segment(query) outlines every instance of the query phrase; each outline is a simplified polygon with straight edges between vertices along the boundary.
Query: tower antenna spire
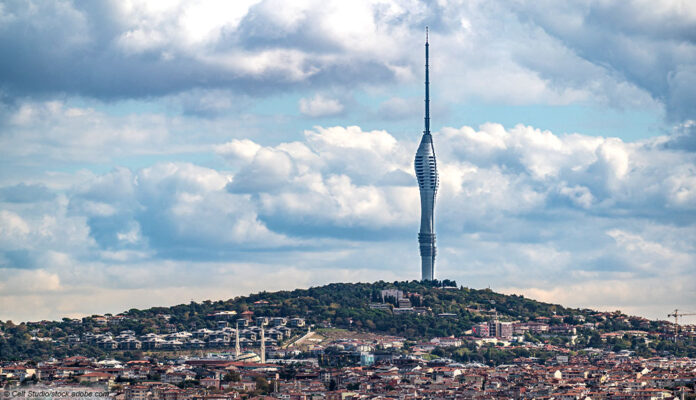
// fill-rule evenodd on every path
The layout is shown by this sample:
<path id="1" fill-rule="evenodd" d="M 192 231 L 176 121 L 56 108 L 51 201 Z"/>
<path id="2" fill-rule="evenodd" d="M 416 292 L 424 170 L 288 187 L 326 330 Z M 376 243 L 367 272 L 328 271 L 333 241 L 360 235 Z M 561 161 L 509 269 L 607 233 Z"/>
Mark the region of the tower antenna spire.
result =
<path id="1" fill-rule="evenodd" d="M 425 107 L 424 134 L 430 134 L 430 125 L 429 102 L 429 40 L 429 30 L 427 26 L 426 27 L 425 57 Z"/>

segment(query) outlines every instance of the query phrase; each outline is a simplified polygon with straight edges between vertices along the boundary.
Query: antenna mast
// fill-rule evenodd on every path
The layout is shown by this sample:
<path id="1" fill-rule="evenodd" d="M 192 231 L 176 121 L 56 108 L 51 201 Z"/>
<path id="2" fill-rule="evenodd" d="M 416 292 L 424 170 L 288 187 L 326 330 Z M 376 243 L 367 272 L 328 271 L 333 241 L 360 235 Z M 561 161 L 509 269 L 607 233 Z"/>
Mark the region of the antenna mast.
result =
<path id="1" fill-rule="evenodd" d="M 425 121 L 424 119 L 425 127 L 424 134 L 430 134 L 430 124 L 429 101 L 429 48 L 428 35 L 429 31 L 427 25 L 426 28 L 425 56 L 426 61 L 425 68 Z"/>

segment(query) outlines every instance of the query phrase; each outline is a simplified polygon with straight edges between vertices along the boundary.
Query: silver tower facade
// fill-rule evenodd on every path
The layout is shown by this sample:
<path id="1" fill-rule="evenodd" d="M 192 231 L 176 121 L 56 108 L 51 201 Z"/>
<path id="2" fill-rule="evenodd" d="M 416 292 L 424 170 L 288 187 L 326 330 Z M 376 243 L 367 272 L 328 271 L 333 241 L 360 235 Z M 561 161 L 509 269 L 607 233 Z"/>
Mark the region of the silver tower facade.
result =
<path id="1" fill-rule="evenodd" d="M 436 254 L 434 220 L 434 213 L 435 199 L 438 187 L 438 177 L 436 160 L 430 128 L 429 101 L 429 68 L 428 63 L 429 51 L 428 34 L 426 29 L 425 58 L 425 117 L 424 121 L 425 127 L 422 138 L 415 157 L 415 170 L 419 187 L 421 203 L 421 218 L 420 231 L 418 237 L 421 258 L 422 272 L 422 280 L 433 280 L 435 276 L 435 258 Z"/>

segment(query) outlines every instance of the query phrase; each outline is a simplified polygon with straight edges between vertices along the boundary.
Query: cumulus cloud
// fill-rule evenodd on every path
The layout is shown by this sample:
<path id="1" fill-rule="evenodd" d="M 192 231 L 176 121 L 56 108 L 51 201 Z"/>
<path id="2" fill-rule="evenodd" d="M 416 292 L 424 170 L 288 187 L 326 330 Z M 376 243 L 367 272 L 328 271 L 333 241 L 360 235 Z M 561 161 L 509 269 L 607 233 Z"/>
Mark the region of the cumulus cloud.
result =
<path id="1" fill-rule="evenodd" d="M 678 211 L 689 212 L 694 205 L 693 200 L 686 200 L 693 190 L 688 177 L 694 165 L 693 155 L 672 151 L 662 150 L 651 141 L 632 143 L 626 143 L 617 138 L 590 137 L 577 134 L 557 136 L 550 132 L 520 125 L 507 131 L 500 125 L 486 123 L 478 133 L 467 126 L 457 130 L 445 128 L 442 135 L 448 143 L 444 148 L 444 156 L 468 161 L 476 167 L 488 167 L 493 171 L 500 167 L 512 174 L 502 172 L 504 176 L 522 178 L 522 182 L 530 187 L 543 186 L 544 190 L 533 191 L 544 196 L 546 206 L 554 206 L 554 200 L 565 197 L 573 203 L 593 213 L 613 213 L 627 210 L 661 214 L 666 219 Z M 517 193 L 524 193 L 524 188 L 519 188 Z M 679 207 L 671 207 L 676 202 L 680 203 Z"/>
<path id="2" fill-rule="evenodd" d="M 437 274 L 473 287 L 491 286 L 582 306 L 628 307 L 633 299 L 639 313 L 659 315 L 631 293 L 631 288 L 657 288 L 647 299 L 657 305 L 672 301 L 663 286 L 673 287 L 679 298 L 694 304 L 694 292 L 683 284 L 693 273 L 696 200 L 694 64 L 695 7 L 684 1 L 606 3 L 513 2 L 315 1 L 264 0 L 205 2 L 183 0 L 175 2 L 2 2 L 0 15 L 0 282 L 44 282 L 50 293 L 18 293 L 6 284 L 0 288 L 0 301 L 11 308 L 34 308 L 36 318 L 103 311 L 117 303 L 139 306 L 191 300 L 181 292 L 202 298 L 263 289 L 276 278 L 289 288 L 337 280 L 417 278 L 418 195 L 412 164 L 418 138 L 402 122 L 422 117 L 421 91 L 423 26 L 431 25 L 434 113 L 468 104 L 605 107 L 666 117 L 674 131 L 638 142 L 498 124 L 441 128 L 434 138 L 441 176 L 436 219 L 439 249 Z M 306 128 L 307 118 L 335 117 L 339 126 Z M 346 119 L 370 122 L 370 128 L 352 126 Z M 606 285 L 622 289 L 613 296 Z"/>
<path id="3" fill-rule="evenodd" d="M 441 247 L 441 266 L 447 274 L 469 281 L 477 267 L 489 272 L 496 264 L 518 282 L 522 273 L 529 277 L 528 285 L 550 278 L 547 285 L 557 285 L 561 279 L 592 276 L 608 270 L 636 270 L 634 278 L 654 273 L 640 267 L 647 256 L 623 245 L 626 237 L 637 238 L 642 230 L 657 227 L 672 233 L 655 235 L 654 243 L 674 243 L 684 224 L 693 231 L 693 226 L 684 219 L 694 213 L 693 185 L 694 156 L 689 153 L 665 149 L 655 140 L 629 144 L 616 138 L 591 137 L 577 134 L 561 135 L 521 125 L 508 130 L 497 124 L 485 124 L 478 131 L 468 127 L 443 129 L 436 137 L 441 179 L 437 216 Z M 352 236 L 373 239 L 375 230 L 393 229 L 392 240 L 408 236 L 407 231 L 417 225 L 418 195 L 414 185 L 402 186 L 414 181 L 409 154 L 417 144 L 397 141 L 384 132 L 363 132 L 355 128 L 333 127 L 306 132 L 306 141 L 267 147 L 268 152 L 285 151 L 284 161 L 293 168 L 281 168 L 284 174 L 281 184 L 273 189 L 263 188 L 255 200 L 261 219 L 270 226 L 290 234 L 304 234 L 308 224 L 315 226 L 314 236 L 342 235 L 347 226 L 361 234 Z M 229 152 L 227 159 L 241 171 L 249 172 L 248 166 L 275 161 L 271 158 L 257 159 L 251 153 L 263 152 L 264 146 L 235 142 L 220 147 L 250 149 Z M 684 258 L 693 259 L 693 249 L 688 246 L 679 252 L 662 252 L 661 259 L 677 271 L 683 268 Z M 387 178 L 395 171 L 404 176 L 397 185 Z M 458 261 L 462 248 L 467 250 L 465 262 Z"/>
<path id="4" fill-rule="evenodd" d="M 13 236 L 23 236 L 27 235 L 31 231 L 28 225 L 19 215 L 3 209 L 0 213 L 0 234 L 2 237 L 9 238 Z"/>
<path id="5" fill-rule="evenodd" d="M 435 4 L 404 1 L 347 3 L 339 1 L 286 2 L 271 0 L 227 3 L 182 1 L 156 6 L 147 1 L 90 3 L 13 2 L 4 4 L 0 14 L 2 21 L 0 75 L 6 96 L 10 98 L 60 93 L 104 99 L 145 98 L 210 90 L 219 95 L 180 99 L 188 113 L 211 116 L 233 107 L 239 94 L 257 97 L 280 92 L 340 88 L 352 90 L 368 85 L 390 91 L 395 83 L 421 82 L 423 26 L 432 26 L 432 67 L 442 94 L 450 101 L 477 99 L 514 104 L 593 104 L 618 108 L 665 109 L 670 119 L 679 122 L 694 118 L 693 82 L 695 74 L 693 5 L 676 1 L 647 6 L 640 0 L 614 5 L 596 0 L 570 6 L 553 2 L 504 2 Z M 302 111 L 311 116 L 337 114 L 344 106 L 334 99 L 316 97 L 303 100 Z M 395 99 L 384 104 L 385 110 L 403 109 Z"/>
<path id="6" fill-rule="evenodd" d="M 358 126 L 322 128 L 305 132 L 305 141 L 280 144 L 276 146 L 264 147 L 249 141 L 234 141 L 218 147 L 218 152 L 237 168 L 232 181 L 226 186 L 231 193 L 259 194 L 254 197 L 260 217 L 271 226 L 292 232 L 302 231 L 302 235 L 310 235 L 313 227 L 318 235 L 328 235 L 327 229 L 334 228 L 341 232 L 364 227 L 380 229 L 415 221 L 409 210 L 418 204 L 417 194 L 412 187 L 404 187 L 403 175 L 413 178 L 410 168 L 409 146 L 405 146 L 385 131 L 364 132 Z"/>
<path id="7" fill-rule="evenodd" d="M 28 160 L 34 165 L 36 157 L 41 157 L 45 163 L 50 160 L 62 162 L 103 162 L 105 153 L 110 157 L 138 154 L 152 154 L 162 152 L 165 147 L 170 151 L 177 141 L 169 135 L 165 122 L 166 118 L 160 114 L 151 114 L 119 116 L 110 115 L 88 107 L 74 107 L 67 105 L 64 101 L 52 100 L 50 101 L 24 102 L 14 107 L 10 106 L 0 107 L 0 115 L 6 117 L 1 123 L 0 146 L 4 149 L 3 154 L 10 160 Z"/>
<path id="8" fill-rule="evenodd" d="M 345 107 L 336 99 L 327 98 L 320 94 L 316 94 L 312 99 L 302 98 L 299 102 L 299 108 L 301 113 L 310 117 L 318 117 L 335 115 L 341 113 Z"/>
<path id="9" fill-rule="evenodd" d="M 0 33 L 4 39 L 0 48 L 6 56 L 0 66 L 3 83 L 14 94 L 39 94 L 49 92 L 66 92 L 102 98 L 138 97 L 170 94 L 197 88 L 215 88 L 226 87 L 253 94 L 283 90 L 306 80 L 326 81 L 343 76 L 345 81 L 369 71 L 369 80 L 390 79 L 391 74 L 386 66 L 371 59 L 361 63 L 346 63 L 346 54 L 329 50 L 314 55 L 306 46 L 288 46 L 281 41 L 295 29 L 314 25 L 318 34 L 336 51 L 348 43 L 359 44 L 361 38 L 375 34 L 388 39 L 386 32 L 379 32 L 374 25 L 375 18 L 380 17 L 370 5 L 358 8 L 336 2 L 332 8 L 318 7 L 311 2 L 301 7 L 287 5 L 282 2 L 239 1 L 233 4 L 213 3 L 202 5 L 195 2 L 184 1 L 156 7 L 149 2 L 86 4 L 61 3 L 57 4 L 43 3 L 33 7 L 21 2 L 5 4 L 2 10 L 3 27 Z M 346 13 L 353 15 L 350 23 L 341 23 Z M 325 25 L 315 23 L 318 18 L 325 21 Z M 331 10 L 326 17 L 322 15 L 324 9 Z"/>
<path id="10" fill-rule="evenodd" d="M 335 126 L 306 130 L 301 140 L 265 145 L 250 139 L 236 139 L 215 146 L 215 152 L 227 165 L 219 169 L 182 162 L 162 162 L 141 168 L 118 168 L 106 173 L 86 175 L 53 197 L 34 202 L 16 202 L 9 198 L 0 203 L 0 267 L 5 275 L 15 270 L 46 271 L 42 278 L 56 287 L 55 297 L 78 299 L 85 284 L 105 288 L 117 298 L 141 292 L 142 286 L 152 285 L 163 296 L 186 286 L 194 292 L 216 285 L 204 276 L 214 275 L 237 282 L 245 263 L 255 264 L 261 278 L 306 269 L 306 278 L 286 281 L 288 285 L 318 284 L 336 279 L 321 272 L 335 268 L 346 273 L 347 279 L 418 278 L 416 238 L 419 201 L 411 162 L 418 142 L 398 139 L 387 131 Z M 693 274 L 690 267 L 696 259 L 693 216 L 696 211 L 695 153 L 665 147 L 665 137 L 630 143 L 618 139 L 554 133 L 523 125 L 508 129 L 495 123 L 478 127 L 445 128 L 434 134 L 441 179 L 436 218 L 439 248 L 437 275 L 474 287 L 491 286 L 579 306 L 590 305 L 612 307 L 629 303 L 630 293 L 618 297 L 592 287 L 615 281 L 626 282 L 627 287 L 680 281 Z M 78 312 L 59 300 L 55 308 L 34 297 L 48 313 Z M 594 293 L 571 298 L 554 288 Z M 682 299 L 694 300 L 694 292 L 685 287 L 677 290 Z M 17 305 L 19 294 L 2 293 L 4 301 Z M 159 263 L 172 270 L 164 279 Z M 268 280 L 256 280 L 258 290 Z M 252 287 L 234 284 L 238 291 Z"/>
<path id="11" fill-rule="evenodd" d="M 259 220 L 247 196 L 230 194 L 224 190 L 230 178 L 217 171 L 188 164 L 163 163 L 134 172 L 121 168 L 99 177 L 78 190 L 72 198 L 69 206 L 72 214 L 85 216 L 93 238 L 105 249 L 151 249 L 173 257 L 216 258 L 221 252 L 230 253 L 246 249 L 274 247 L 291 244 L 291 240 L 270 231 Z"/>

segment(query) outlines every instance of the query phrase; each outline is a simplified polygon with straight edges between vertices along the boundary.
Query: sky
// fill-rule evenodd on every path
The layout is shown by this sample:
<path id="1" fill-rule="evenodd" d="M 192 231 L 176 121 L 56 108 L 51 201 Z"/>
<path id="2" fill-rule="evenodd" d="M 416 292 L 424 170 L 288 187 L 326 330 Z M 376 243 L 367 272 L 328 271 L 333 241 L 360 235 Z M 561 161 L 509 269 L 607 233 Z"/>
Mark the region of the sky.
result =
<path id="1" fill-rule="evenodd" d="M 33 321 L 234 297 L 260 291 L 302 288 L 330 283 L 420 279 L 418 247 L 419 200 L 412 160 L 423 129 L 424 27 L 430 26 L 432 128 L 440 178 L 436 210 L 437 245 L 436 276 L 472 288 L 486 288 L 575 307 L 607 310 L 663 319 L 675 309 L 696 312 L 696 5 L 691 0 L 601 0 L 343 1 L 323 0 L 125 1 L 7 0 L 0 3 L 0 320 Z"/>

